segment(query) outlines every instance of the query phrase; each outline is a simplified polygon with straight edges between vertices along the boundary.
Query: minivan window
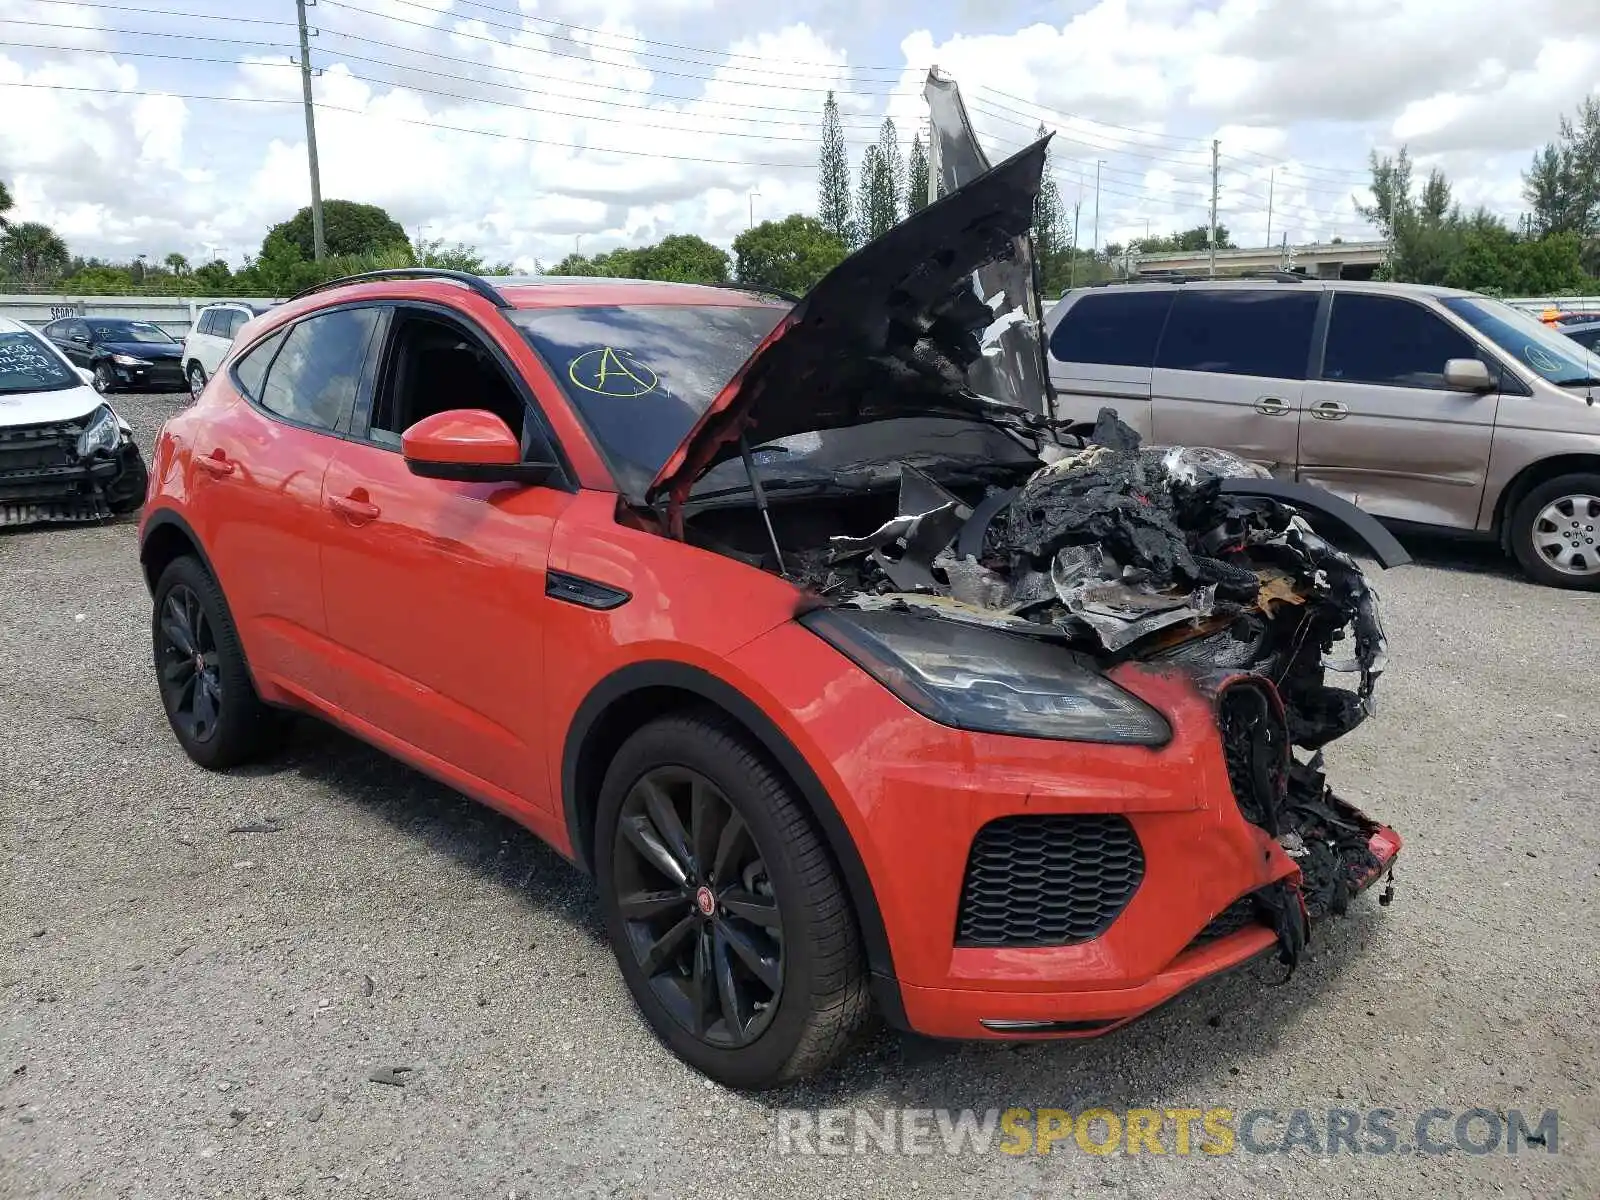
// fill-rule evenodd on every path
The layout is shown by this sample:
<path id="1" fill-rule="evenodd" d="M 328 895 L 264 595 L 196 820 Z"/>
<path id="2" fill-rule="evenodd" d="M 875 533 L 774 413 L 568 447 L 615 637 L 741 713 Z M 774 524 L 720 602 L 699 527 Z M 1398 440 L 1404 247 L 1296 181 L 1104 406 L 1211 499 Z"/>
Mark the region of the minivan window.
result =
<path id="1" fill-rule="evenodd" d="M 270 367 L 259 397 L 263 407 L 292 421 L 329 430 L 336 429 L 352 408 L 369 341 L 380 315 L 377 308 L 337 310 L 311 317 L 296 324 Z"/>
<path id="2" fill-rule="evenodd" d="M 1086 294 L 1069 307 L 1052 334 L 1049 349 L 1052 357 L 1063 362 L 1150 368 L 1154 362 L 1157 342 L 1173 301 L 1173 291 L 1169 287 L 1146 290 L 1112 290 Z"/>
<path id="3" fill-rule="evenodd" d="M 1335 296 L 1324 358 L 1324 380 L 1449 391 L 1442 375 L 1448 359 L 1477 358 L 1477 348 L 1469 337 L 1417 302 L 1390 296 L 1345 292 Z"/>
<path id="4" fill-rule="evenodd" d="M 1600 361 L 1571 337 L 1508 305 L 1483 297 L 1449 297 L 1440 301 L 1445 307 L 1486 336 L 1520 363 L 1555 385 L 1573 384 L 1600 376 Z"/>
<path id="5" fill-rule="evenodd" d="M 1157 368 L 1288 379 L 1305 379 L 1320 292 L 1281 286 L 1272 290 L 1184 290 L 1177 296 L 1160 342 L 1155 364 Z"/>

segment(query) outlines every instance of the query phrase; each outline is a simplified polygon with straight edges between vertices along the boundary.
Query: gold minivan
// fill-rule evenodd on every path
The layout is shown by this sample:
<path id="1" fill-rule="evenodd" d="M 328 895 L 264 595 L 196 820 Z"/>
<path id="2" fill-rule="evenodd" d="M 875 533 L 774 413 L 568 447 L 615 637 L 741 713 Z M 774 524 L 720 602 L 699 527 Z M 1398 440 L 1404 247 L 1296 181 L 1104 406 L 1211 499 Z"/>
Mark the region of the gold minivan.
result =
<path id="1" fill-rule="evenodd" d="M 1239 280 L 1174 279 L 1094 286 L 1067 291 L 1045 318 L 1049 363 L 1059 417 L 1090 423 L 1106 405 L 1153 443 L 1228 448 L 1284 478 L 1318 484 L 1380 518 L 1401 525 L 1467 532 L 1497 538 L 1535 581 L 1564 588 L 1600 588 L 1600 357 L 1535 317 L 1477 293 L 1414 285 L 1314 279 L 1287 274 Z"/>

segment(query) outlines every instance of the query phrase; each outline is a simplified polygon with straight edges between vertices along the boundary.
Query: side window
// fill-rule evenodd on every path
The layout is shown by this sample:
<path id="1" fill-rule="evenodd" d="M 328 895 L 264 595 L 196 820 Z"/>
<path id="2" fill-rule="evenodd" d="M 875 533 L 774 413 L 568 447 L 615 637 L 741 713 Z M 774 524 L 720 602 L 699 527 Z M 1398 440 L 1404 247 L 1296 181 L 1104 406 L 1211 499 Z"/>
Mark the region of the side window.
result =
<path id="1" fill-rule="evenodd" d="M 239 331 L 248 320 L 248 314 L 238 310 L 229 310 L 226 314 L 226 324 L 219 327 L 218 335 L 231 339 L 236 337 Z"/>
<path id="2" fill-rule="evenodd" d="M 57 321 L 45 325 L 39 332 L 45 337 L 56 341 L 65 340 L 68 321 Z"/>
<path id="3" fill-rule="evenodd" d="M 81 320 L 73 320 L 68 323 L 64 331 L 66 338 L 71 339 L 75 338 L 84 341 L 89 340 L 90 332 L 87 323 Z"/>
<path id="4" fill-rule="evenodd" d="M 403 432 L 422 418 L 453 409 L 485 409 L 499 416 L 526 447 L 525 427 L 531 427 L 523 400 L 493 354 L 474 336 L 455 324 L 419 313 L 402 311 L 397 314 L 374 401 L 367 437 L 379 445 L 399 450 Z"/>
<path id="5" fill-rule="evenodd" d="M 272 335 L 249 350 L 234 366 L 234 378 L 248 397 L 259 402 L 262 396 L 262 385 L 269 366 L 285 339 L 285 333 L 281 331 Z"/>
<path id="6" fill-rule="evenodd" d="M 1168 287 L 1148 290 L 1111 290 L 1084 295 L 1067 310 L 1052 334 L 1049 348 L 1051 356 L 1060 362 L 1112 365 L 1149 368 L 1154 361 L 1157 342 L 1173 301 L 1173 290 Z"/>
<path id="7" fill-rule="evenodd" d="M 1274 378 L 1305 379 L 1320 292 L 1285 284 L 1270 290 L 1185 290 L 1177 296 L 1155 360 L 1158 368 Z"/>
<path id="8" fill-rule="evenodd" d="M 333 431 L 352 410 L 369 343 L 380 312 L 375 308 L 337 310 L 308 318 L 294 325 L 267 373 L 259 398 L 262 407 L 291 421 Z"/>
<path id="9" fill-rule="evenodd" d="M 1446 361 L 1452 358 L 1478 358 L 1477 345 L 1465 334 L 1419 304 L 1393 297 L 1341 292 L 1334 300 L 1323 366 L 1324 380 L 1440 390 L 1448 390 L 1442 377 Z"/>
<path id="10" fill-rule="evenodd" d="M 202 312 L 196 327 L 196 333 L 203 335 L 213 335 L 216 331 L 216 319 L 219 313 L 214 309 L 207 309 Z"/>

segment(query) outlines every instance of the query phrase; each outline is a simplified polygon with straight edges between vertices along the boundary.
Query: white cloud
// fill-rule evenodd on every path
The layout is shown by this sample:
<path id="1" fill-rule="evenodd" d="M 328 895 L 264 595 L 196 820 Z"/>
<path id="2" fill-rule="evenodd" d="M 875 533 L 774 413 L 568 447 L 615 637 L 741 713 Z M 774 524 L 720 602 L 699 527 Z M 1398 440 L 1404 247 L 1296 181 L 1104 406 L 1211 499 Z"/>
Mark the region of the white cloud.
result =
<path id="1" fill-rule="evenodd" d="M 1219 214 L 1238 240 L 1265 239 L 1270 193 L 1273 239 L 1361 235 L 1349 194 L 1360 189 L 1367 150 L 1409 142 L 1421 162 L 1447 170 L 1461 199 L 1513 214 L 1520 204 L 1517 172 L 1600 75 L 1600 20 L 1575 0 L 1526 0 L 1512 20 L 1500 0 L 1075 0 L 1047 23 L 1011 15 L 1039 5 L 960 5 L 950 0 L 789 0 L 767 8 L 694 0 L 500 0 L 497 9 L 451 0 L 358 0 L 316 9 L 317 125 L 324 195 L 382 204 L 410 229 L 477 244 L 491 258 L 554 261 L 581 240 L 585 252 L 686 231 L 727 243 L 751 220 L 814 208 L 816 139 L 824 93 L 836 88 L 856 158 L 886 112 L 896 118 L 903 147 L 923 121 L 922 72 L 933 62 L 958 79 L 994 158 L 1021 148 L 1042 118 L 1054 130 L 1057 173 L 1069 204 L 1083 199 L 1083 244 L 1090 240 L 1098 163 L 1101 243 L 1200 224 L 1210 199 L 1210 139 L 1223 143 Z M 27 38 L 77 48 L 51 52 L 0 46 L 0 81 L 152 92 L 147 96 L 0 87 L 0 109 L 27 108 L 28 121 L 0 121 L 0 165 L 24 218 L 53 222 L 83 254 L 199 253 L 219 245 L 236 260 L 309 198 L 299 75 L 284 50 L 110 34 L 135 18 L 60 4 L 50 20 L 73 27 Z M 287 46 L 293 29 L 216 24 L 214 33 Z M 230 60 L 202 64 L 88 53 L 90 46 Z M 282 20 L 281 6 L 242 0 L 236 15 Z M 38 11 L 21 0 L 0 0 L 0 18 Z M 140 26 L 194 34 L 197 22 Z M 723 46 L 716 56 L 659 44 Z M 222 104 L 182 96 L 234 96 L 252 103 Z M 853 64 L 899 62 L 887 73 Z"/>

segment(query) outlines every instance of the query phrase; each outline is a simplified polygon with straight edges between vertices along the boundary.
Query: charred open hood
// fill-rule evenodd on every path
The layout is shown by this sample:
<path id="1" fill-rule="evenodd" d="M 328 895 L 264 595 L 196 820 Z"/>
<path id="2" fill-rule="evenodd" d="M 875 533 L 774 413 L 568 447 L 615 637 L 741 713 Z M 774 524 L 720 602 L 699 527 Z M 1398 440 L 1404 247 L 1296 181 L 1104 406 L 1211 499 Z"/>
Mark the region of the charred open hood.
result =
<path id="1" fill-rule="evenodd" d="M 992 264 L 1013 259 L 1031 227 L 1045 160 L 1046 137 L 925 207 L 840 263 L 783 319 L 717 397 L 652 482 L 648 501 L 681 507 L 695 481 L 714 464 L 738 454 L 738 438 L 745 433 L 752 444 L 898 417 L 983 416 L 998 412 L 1039 411 L 1040 399 L 1028 404 L 978 391 L 974 368 L 983 366 L 996 339 L 1016 320 L 1005 315 L 1017 299 L 998 296 L 980 298 L 978 272 Z"/>

